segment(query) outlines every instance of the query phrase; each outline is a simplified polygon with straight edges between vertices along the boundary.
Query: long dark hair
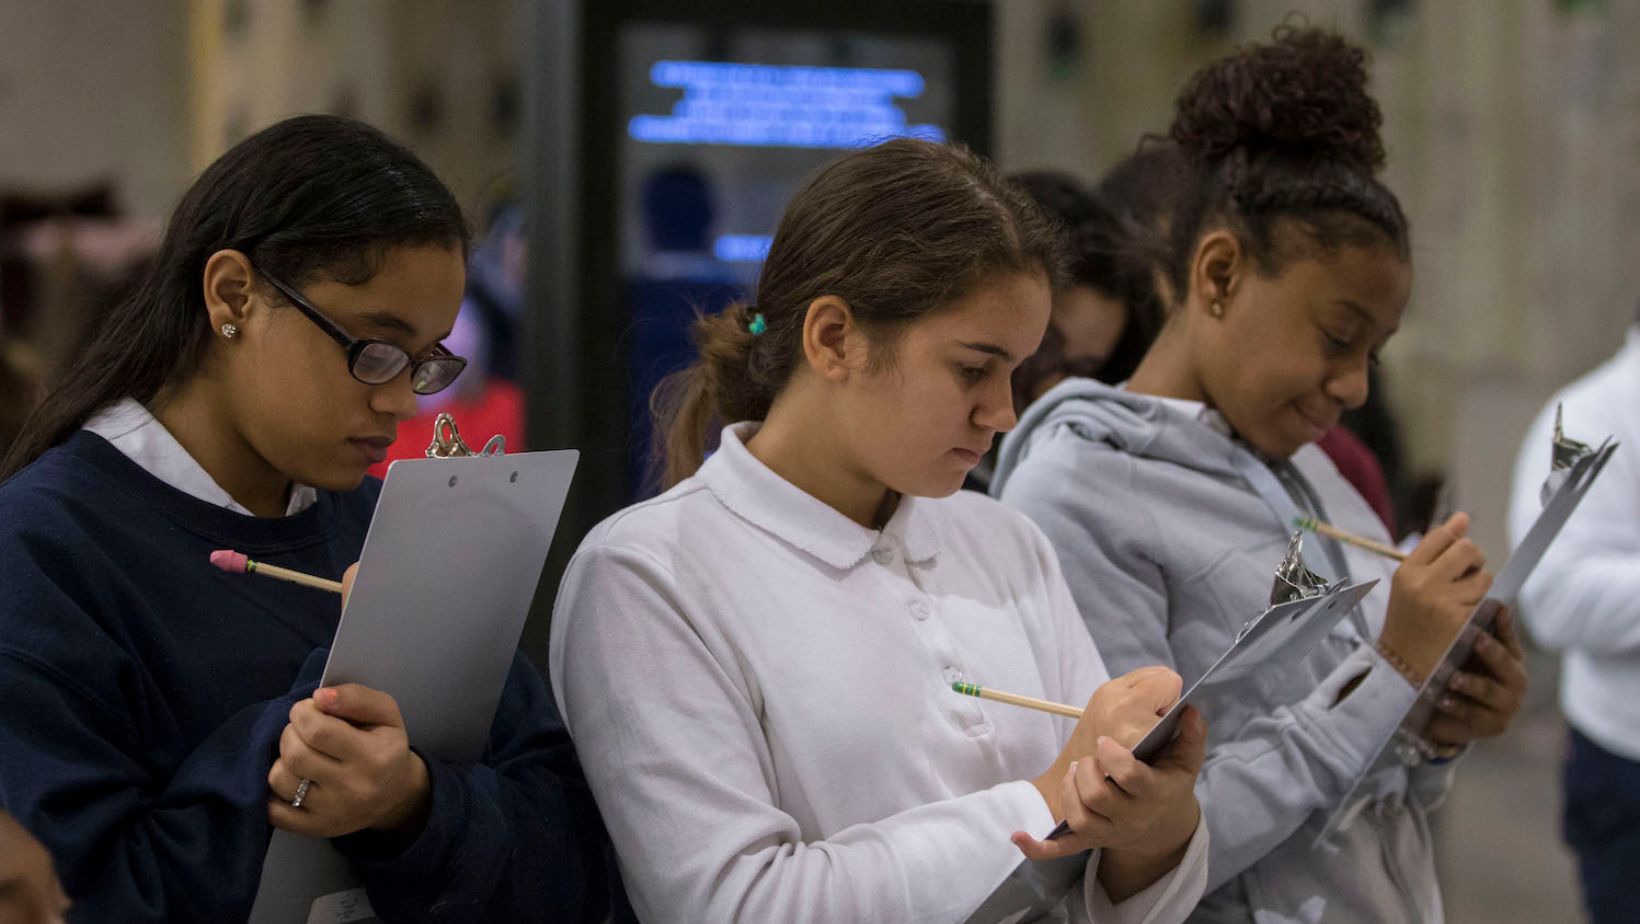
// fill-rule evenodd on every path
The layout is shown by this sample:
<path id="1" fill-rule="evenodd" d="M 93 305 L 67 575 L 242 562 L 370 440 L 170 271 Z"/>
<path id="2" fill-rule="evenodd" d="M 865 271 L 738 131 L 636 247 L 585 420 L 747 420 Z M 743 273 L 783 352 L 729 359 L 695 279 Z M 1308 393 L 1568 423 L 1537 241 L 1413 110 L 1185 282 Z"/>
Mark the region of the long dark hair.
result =
<path id="1" fill-rule="evenodd" d="M 902 327 L 962 297 L 985 278 L 1000 272 L 1042 269 L 1056 286 L 1063 281 L 1063 242 L 1059 226 L 987 161 L 965 148 L 911 139 L 897 139 L 841 156 L 812 175 L 791 199 L 778 226 L 759 279 L 755 304 L 739 303 L 696 320 L 691 333 L 701 358 L 657 387 L 654 404 L 659 446 L 664 447 L 664 484 L 669 486 L 692 474 L 701 464 L 713 425 L 763 419 L 799 363 L 803 325 L 810 302 L 829 294 L 846 300 L 860 324 L 880 345 L 890 348 Z M 758 314 L 766 326 L 759 335 L 749 329 Z"/>
<path id="2" fill-rule="evenodd" d="M 1189 267 L 1201 236 L 1215 228 L 1229 228 L 1265 274 L 1274 274 L 1297 254 L 1281 250 L 1278 229 L 1289 223 L 1306 232 L 1311 248 L 1333 253 L 1342 245 L 1390 246 L 1405 260 L 1410 248 L 1407 220 L 1395 195 L 1375 177 L 1386 159 L 1380 135 L 1381 111 L 1367 91 L 1367 53 L 1332 32 L 1287 24 L 1276 29 L 1270 42 L 1250 46 L 1195 73 L 1178 99 L 1170 136 L 1195 173 L 1173 215 L 1168 273 L 1177 305 L 1187 297 Z"/>
<path id="3" fill-rule="evenodd" d="M 206 169 L 177 205 L 154 263 L 141 284 L 110 313 L 27 422 L 0 467 L 2 481 L 72 434 L 96 411 L 127 396 L 146 403 L 197 371 L 212 339 L 203 293 L 203 269 L 210 255 L 225 248 L 241 251 L 260 269 L 295 286 L 323 276 L 348 284 L 362 284 L 376 274 L 387 251 L 401 245 L 442 245 L 467 251 L 469 236 L 459 206 L 443 183 L 415 156 L 370 125 L 339 117 L 312 114 L 282 121 L 240 142 Z"/>

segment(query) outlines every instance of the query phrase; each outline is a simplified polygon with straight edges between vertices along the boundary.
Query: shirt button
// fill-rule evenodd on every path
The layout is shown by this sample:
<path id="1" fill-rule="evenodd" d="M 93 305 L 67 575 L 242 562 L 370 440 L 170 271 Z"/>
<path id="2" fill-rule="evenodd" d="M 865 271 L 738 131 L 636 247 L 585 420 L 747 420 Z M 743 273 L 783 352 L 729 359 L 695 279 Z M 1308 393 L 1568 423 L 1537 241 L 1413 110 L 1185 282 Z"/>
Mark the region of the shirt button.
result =
<path id="1" fill-rule="evenodd" d="M 946 666 L 942 672 L 942 677 L 946 683 L 954 683 L 958 681 L 962 678 L 962 672 L 954 666 Z"/>
<path id="2" fill-rule="evenodd" d="M 913 602 L 910 607 L 912 613 L 917 620 L 922 621 L 928 619 L 931 614 L 931 607 L 926 601 L 919 600 Z"/>
<path id="3" fill-rule="evenodd" d="M 871 550 L 871 555 L 874 561 L 882 565 L 886 565 L 893 561 L 893 549 L 886 547 L 878 547 Z"/>

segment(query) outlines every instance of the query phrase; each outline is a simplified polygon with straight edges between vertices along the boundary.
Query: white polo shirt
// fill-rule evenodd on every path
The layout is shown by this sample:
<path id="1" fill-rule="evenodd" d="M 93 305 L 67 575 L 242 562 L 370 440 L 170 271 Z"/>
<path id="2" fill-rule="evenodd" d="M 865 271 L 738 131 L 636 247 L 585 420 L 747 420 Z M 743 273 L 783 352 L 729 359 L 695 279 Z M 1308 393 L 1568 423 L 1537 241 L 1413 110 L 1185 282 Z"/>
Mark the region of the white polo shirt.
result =
<path id="1" fill-rule="evenodd" d="M 550 676 L 619 856 L 625 881 L 640 917 L 650 921 L 965 922 L 1022 863 L 1011 832 L 1045 835 L 1055 822 L 1030 780 L 1049 767 L 1073 728 L 1071 720 L 958 695 L 949 686 L 957 679 L 1080 706 L 1108 676 L 1060 575 L 1056 554 L 1033 524 L 985 496 L 965 491 L 945 499 L 904 498 L 884 530 L 868 530 L 776 475 L 744 448 L 755 423 L 725 430 L 721 447 L 694 477 L 603 522 L 583 541 L 562 582 L 552 624 Z M 1206 827 L 1200 825 L 1178 869 L 1114 909 L 1094 879 L 1098 853 L 1070 869 L 1068 900 L 1047 914 L 993 915 L 991 920 L 1181 921 L 1205 887 Z"/>
<path id="2" fill-rule="evenodd" d="M 1569 723 L 1606 750 L 1640 762 L 1640 325 L 1629 330 L 1625 344 L 1612 359 L 1556 394 L 1538 415 L 1525 437 L 1515 467 L 1510 516 L 1511 542 L 1519 543 L 1541 510 L 1540 489 L 1549 471 L 1555 406 L 1563 403 L 1565 435 L 1596 446 L 1609 435 L 1621 445 L 1524 586 L 1519 602 L 1521 615 L 1540 643 L 1565 652 L 1561 684 L 1561 704 Z"/>

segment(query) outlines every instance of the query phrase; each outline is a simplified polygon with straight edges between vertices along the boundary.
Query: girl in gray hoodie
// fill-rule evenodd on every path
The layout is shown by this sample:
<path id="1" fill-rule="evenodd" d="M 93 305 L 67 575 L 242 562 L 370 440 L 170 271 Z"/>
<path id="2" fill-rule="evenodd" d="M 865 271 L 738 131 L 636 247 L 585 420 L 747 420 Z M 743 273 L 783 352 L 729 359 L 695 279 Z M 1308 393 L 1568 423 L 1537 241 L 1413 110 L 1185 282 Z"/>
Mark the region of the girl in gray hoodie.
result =
<path id="1" fill-rule="evenodd" d="M 1142 664 L 1170 664 L 1188 681 L 1202 674 L 1268 600 L 1273 572 L 1300 514 L 1387 542 L 1380 520 L 1313 443 L 1366 397 L 1368 367 L 1401 320 L 1411 284 L 1407 222 L 1393 194 L 1374 177 L 1383 160 L 1377 104 L 1365 92 L 1365 54 L 1331 33 L 1283 27 L 1271 43 L 1245 49 L 1198 72 L 1179 99 L 1171 136 L 1193 162 L 1193 177 L 1172 214 L 1169 282 L 1176 301 L 1158 341 L 1124 387 L 1070 379 L 1036 402 L 1004 445 L 991 491 L 1035 520 L 1055 544 L 1074 597 L 1114 673 Z M 1317 536 L 1306 537 L 1308 566 L 1330 579 L 1381 580 L 1374 592 L 1309 653 L 1218 689 L 1204 704 L 1214 723 L 1197 789 L 1212 835 L 1208 891 L 1192 921 L 1441 921 L 1428 821 L 1451 780 L 1451 758 L 1471 740 L 1503 731 L 1526 686 L 1521 647 L 1507 617 L 1441 699 L 1437 719 L 1374 765 L 1374 751 L 1396 728 L 1420 685 L 1491 582 L 1462 513 L 1431 531 L 1401 566 Z M 1314 847 L 1334 810 L 1363 778 L 1367 801 L 1351 825 Z"/>

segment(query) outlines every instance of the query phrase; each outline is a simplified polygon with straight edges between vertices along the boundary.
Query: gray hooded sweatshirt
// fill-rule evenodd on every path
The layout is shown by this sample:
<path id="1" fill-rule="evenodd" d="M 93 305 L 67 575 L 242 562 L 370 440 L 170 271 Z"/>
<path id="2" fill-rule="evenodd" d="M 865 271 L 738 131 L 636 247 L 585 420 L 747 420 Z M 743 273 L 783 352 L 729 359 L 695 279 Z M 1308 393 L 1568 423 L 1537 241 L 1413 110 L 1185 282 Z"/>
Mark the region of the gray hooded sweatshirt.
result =
<path id="1" fill-rule="evenodd" d="M 1190 684 L 1231 644 L 1239 628 L 1267 606 L 1276 566 L 1285 553 L 1292 517 L 1302 511 L 1364 536 L 1389 541 L 1377 516 L 1317 447 L 1307 445 L 1286 462 L 1265 462 L 1238 440 L 1168 402 L 1083 379 L 1069 379 L 1034 404 L 1003 444 L 991 492 L 1038 523 L 1054 544 L 1076 602 L 1113 675 L 1149 664 L 1168 664 Z M 1204 702 L 1210 745 L 1196 789 L 1211 835 L 1208 894 L 1190 920 L 1205 922 L 1440 922 L 1443 911 L 1434 869 L 1429 818 L 1450 783 L 1451 765 L 1408 768 L 1394 757 L 1368 765 L 1414 700 L 1415 691 L 1373 646 L 1385 618 L 1393 562 L 1313 535 L 1305 537 L 1306 565 L 1328 579 L 1381 580 L 1370 596 L 1303 658 L 1224 685 Z M 1354 823 L 1319 848 L 1313 845 L 1333 811 L 1363 776 L 1368 801 Z"/>

